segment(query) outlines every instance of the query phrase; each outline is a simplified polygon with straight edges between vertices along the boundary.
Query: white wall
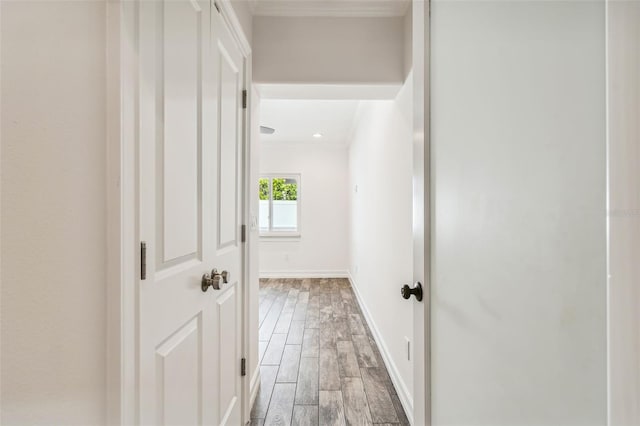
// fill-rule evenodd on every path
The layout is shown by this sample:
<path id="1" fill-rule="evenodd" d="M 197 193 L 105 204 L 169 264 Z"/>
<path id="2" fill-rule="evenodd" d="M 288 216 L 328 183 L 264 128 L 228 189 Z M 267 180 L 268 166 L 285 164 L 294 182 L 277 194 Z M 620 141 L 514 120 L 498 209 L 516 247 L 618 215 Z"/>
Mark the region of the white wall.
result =
<path id="1" fill-rule="evenodd" d="M 606 356 L 605 91 L 605 11 L 603 2 L 506 2 L 502 1 L 460 2 L 435 1 L 431 11 L 431 83 L 432 269 L 432 416 L 434 425 L 606 425 Z"/>
<path id="2" fill-rule="evenodd" d="M 608 96 L 609 138 L 609 256 L 609 283 L 610 323 L 609 327 L 610 355 L 609 363 L 610 381 L 610 426 L 640 425 L 640 286 L 640 261 L 638 255 L 640 247 L 640 129 L 638 122 L 640 115 L 640 1 L 608 1 L 608 54 L 609 92 Z"/>
<path id="3" fill-rule="evenodd" d="M 404 17 L 384 18 L 355 18 L 253 17 L 253 54 L 254 80 L 258 83 L 324 83 L 345 84 L 354 83 L 361 84 L 374 83 L 379 84 L 400 83 L 404 81 Z"/>
<path id="4" fill-rule="evenodd" d="M 413 303 L 400 298 L 400 289 L 403 284 L 411 284 L 413 272 L 412 259 L 412 116 L 411 75 L 406 82 L 395 100 L 381 101 L 362 101 L 359 107 L 349 152 L 350 219 L 351 223 L 350 241 L 351 259 L 349 268 L 353 284 L 362 304 L 370 326 L 376 335 L 377 344 L 390 362 L 389 369 L 400 397 L 409 413 L 412 402 L 413 384 L 413 363 L 407 359 L 407 345 L 404 337 L 413 338 Z"/>
<path id="5" fill-rule="evenodd" d="M 261 276 L 290 276 L 323 275 L 334 276 L 345 275 L 348 267 L 348 193 L 347 148 L 340 145 L 324 145 L 320 142 L 316 143 L 274 143 L 262 143 L 260 158 L 260 172 L 264 174 L 280 173 L 301 175 L 300 195 L 301 219 L 301 238 L 281 240 L 262 238 L 260 242 L 259 262 Z"/>
<path id="6" fill-rule="evenodd" d="M 9 425 L 35 424 L 97 425 L 105 422 L 105 300 L 106 217 L 105 144 L 106 99 L 105 94 L 105 1 L 2 1 L 1 6 L 1 140 L 2 157 L 1 310 L 2 333 L 1 338 L 1 423 Z"/>

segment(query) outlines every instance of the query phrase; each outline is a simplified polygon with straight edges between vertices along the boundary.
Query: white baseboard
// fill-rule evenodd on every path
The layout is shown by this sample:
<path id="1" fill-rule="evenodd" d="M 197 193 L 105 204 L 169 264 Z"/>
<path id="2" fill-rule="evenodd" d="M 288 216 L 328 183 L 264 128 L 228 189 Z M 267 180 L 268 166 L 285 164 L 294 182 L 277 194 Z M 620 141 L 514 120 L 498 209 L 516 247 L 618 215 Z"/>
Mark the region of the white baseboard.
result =
<path id="1" fill-rule="evenodd" d="M 253 406 L 259 390 L 261 385 L 260 374 L 260 366 L 258 365 L 255 370 L 251 378 L 250 383 L 250 411 Z"/>
<path id="2" fill-rule="evenodd" d="M 349 275 L 348 271 L 338 271 L 326 270 L 318 271 L 298 270 L 296 271 L 289 270 L 285 271 L 259 271 L 259 278 L 348 278 Z"/>
<path id="3" fill-rule="evenodd" d="M 348 276 L 360 307 L 373 335 L 393 384 L 397 391 L 398 396 L 410 423 L 413 424 L 413 397 L 401 376 L 397 367 L 391 357 L 387 346 L 378 328 L 361 296 L 357 284 L 349 272 Z"/>

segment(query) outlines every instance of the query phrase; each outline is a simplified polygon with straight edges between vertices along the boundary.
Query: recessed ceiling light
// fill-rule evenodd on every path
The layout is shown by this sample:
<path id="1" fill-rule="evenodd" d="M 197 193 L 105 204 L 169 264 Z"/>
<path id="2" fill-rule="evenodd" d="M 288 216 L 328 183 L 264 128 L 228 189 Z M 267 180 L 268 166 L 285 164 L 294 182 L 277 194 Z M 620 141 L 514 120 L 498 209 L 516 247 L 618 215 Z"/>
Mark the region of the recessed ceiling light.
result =
<path id="1" fill-rule="evenodd" d="M 312 136 L 315 138 L 321 138 L 324 136 L 320 133 L 314 133 Z"/>

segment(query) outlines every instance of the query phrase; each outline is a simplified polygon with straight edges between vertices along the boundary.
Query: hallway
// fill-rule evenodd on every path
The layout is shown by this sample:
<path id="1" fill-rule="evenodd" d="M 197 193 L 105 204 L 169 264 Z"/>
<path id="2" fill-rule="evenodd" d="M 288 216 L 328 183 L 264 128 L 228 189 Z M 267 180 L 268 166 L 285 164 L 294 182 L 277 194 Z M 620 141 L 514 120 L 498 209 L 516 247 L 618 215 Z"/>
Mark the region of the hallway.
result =
<path id="1" fill-rule="evenodd" d="M 358 306 L 348 279 L 260 279 L 259 331 L 261 386 L 251 413 L 252 425 L 318 425 L 409 424 L 374 340 Z"/>

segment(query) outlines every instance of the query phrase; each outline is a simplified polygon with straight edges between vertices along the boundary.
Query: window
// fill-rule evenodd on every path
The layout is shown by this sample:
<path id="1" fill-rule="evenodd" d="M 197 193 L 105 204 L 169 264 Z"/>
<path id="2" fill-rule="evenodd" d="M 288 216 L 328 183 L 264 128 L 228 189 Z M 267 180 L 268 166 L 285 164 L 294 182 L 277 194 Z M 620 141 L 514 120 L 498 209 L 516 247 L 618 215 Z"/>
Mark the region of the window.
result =
<path id="1" fill-rule="evenodd" d="M 300 175 L 264 175 L 260 177 L 259 186 L 259 222 L 260 234 L 263 236 L 300 236 Z"/>

